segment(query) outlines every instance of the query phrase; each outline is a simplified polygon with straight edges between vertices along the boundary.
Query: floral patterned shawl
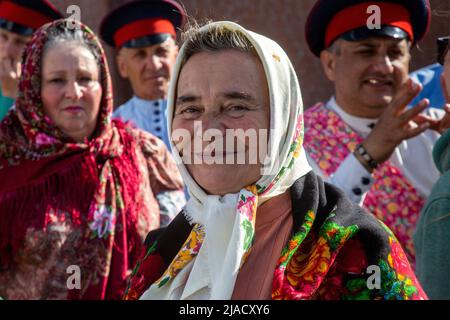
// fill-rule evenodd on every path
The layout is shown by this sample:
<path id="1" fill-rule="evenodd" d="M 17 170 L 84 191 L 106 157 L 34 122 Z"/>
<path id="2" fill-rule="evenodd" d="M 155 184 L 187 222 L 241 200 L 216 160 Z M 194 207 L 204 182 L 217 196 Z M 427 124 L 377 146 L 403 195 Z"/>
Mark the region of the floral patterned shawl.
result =
<path id="1" fill-rule="evenodd" d="M 292 203 L 293 229 L 289 240 L 282 251 L 273 274 L 272 299 L 277 300 L 422 300 L 427 298 L 418 281 L 399 242 L 392 233 L 384 224 L 349 200 L 341 190 L 334 186 L 325 182 L 312 171 L 295 182 L 290 190 Z M 151 284 L 163 289 L 173 278 L 177 279 L 198 253 L 205 236 L 199 225 L 191 225 L 181 213 L 164 231 L 154 231 L 149 234 L 147 243 L 134 270 L 125 295 L 125 299 L 139 299 Z"/>
<path id="2" fill-rule="evenodd" d="M 155 195 L 166 190 L 182 190 L 181 178 L 165 147 L 155 137 L 110 119 L 113 109 L 111 82 L 106 60 L 102 47 L 93 32 L 81 23 L 69 20 L 59 20 L 39 28 L 27 46 L 23 58 L 23 68 L 16 105 L 3 120 L 0 126 L 0 296 L 7 298 L 56 299 L 99 299 L 120 297 L 127 277 L 147 232 L 159 226 L 159 210 Z M 89 48 L 99 56 L 100 79 L 103 91 L 96 130 L 91 138 L 79 144 L 63 133 L 44 112 L 40 95 L 42 54 L 50 31 L 56 28 L 73 29 L 74 24 L 88 42 Z M 81 275 L 78 280 L 74 277 L 74 287 L 69 286 L 70 270 L 78 270 Z"/>
<path id="3" fill-rule="evenodd" d="M 269 156 L 280 161 L 272 167 L 274 174 L 264 175 L 256 184 L 242 189 L 237 195 L 229 194 L 221 198 L 205 194 L 181 164 L 180 170 L 192 196 L 185 209 L 162 233 L 153 232 L 148 238 L 148 244 L 134 270 L 124 299 L 218 299 L 227 300 L 232 298 L 236 276 L 250 254 L 255 236 L 255 224 L 258 202 L 284 192 L 291 192 L 294 225 L 290 239 L 281 253 L 273 276 L 272 299 L 425 299 L 426 297 L 416 279 L 401 247 L 388 228 L 348 200 L 336 187 L 325 183 L 312 172 L 304 159 L 302 106 L 300 90 L 295 72 L 283 50 L 274 42 L 230 22 L 217 22 L 220 26 L 242 32 L 254 45 L 265 69 L 268 80 L 271 104 L 271 128 L 275 129 L 269 140 Z M 212 245 L 210 240 L 231 226 L 232 231 L 225 246 Z M 169 121 L 174 108 L 176 86 L 172 83 L 169 99 Z M 371 267 L 376 269 L 380 284 L 379 288 L 371 288 Z M 182 46 L 174 74 L 179 73 L 183 50 Z M 231 223 L 219 218 L 226 210 L 231 216 Z M 205 25 L 200 33 L 211 25 Z M 210 221 L 216 223 L 211 229 Z"/>

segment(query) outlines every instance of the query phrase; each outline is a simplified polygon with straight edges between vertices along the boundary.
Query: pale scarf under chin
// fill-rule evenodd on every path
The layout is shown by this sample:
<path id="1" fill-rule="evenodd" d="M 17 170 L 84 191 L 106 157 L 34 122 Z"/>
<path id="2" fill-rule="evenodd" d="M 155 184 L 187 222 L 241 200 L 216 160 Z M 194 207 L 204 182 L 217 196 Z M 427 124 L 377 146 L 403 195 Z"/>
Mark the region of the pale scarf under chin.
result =
<path id="1" fill-rule="evenodd" d="M 238 234 L 241 229 L 239 226 L 240 220 L 236 212 L 236 204 L 238 201 L 239 193 L 228 194 L 223 197 L 215 196 L 207 196 L 203 205 L 192 201 L 186 208 L 186 215 L 196 223 L 203 225 L 205 229 L 205 239 L 199 253 L 193 264 L 203 265 L 200 269 L 196 268 L 193 270 L 205 270 L 208 272 L 201 271 L 201 277 L 209 277 L 208 286 L 210 289 L 203 298 L 218 299 L 225 299 L 222 294 L 233 289 L 234 282 L 229 273 L 234 273 L 238 270 L 240 262 L 239 256 L 234 253 L 239 251 L 238 245 L 243 241 L 236 241 L 241 235 Z M 197 286 L 194 282 L 192 286 Z"/>
<path id="2" fill-rule="evenodd" d="M 206 194 L 190 175 L 183 164 L 178 166 L 189 189 L 190 197 L 185 209 L 184 214 L 190 223 L 200 225 L 205 235 L 199 253 L 172 279 L 160 287 L 158 281 L 143 294 L 141 299 L 216 299 L 227 300 L 231 298 L 238 273 L 250 249 L 248 243 L 253 240 L 258 202 L 262 202 L 285 192 L 300 178 L 311 170 L 302 147 L 303 129 L 302 117 L 303 107 L 300 89 L 294 69 L 286 54 L 277 43 L 265 37 L 249 31 L 232 22 L 217 22 L 203 27 L 200 32 L 204 32 L 214 25 L 243 33 L 254 46 L 263 65 L 269 86 L 271 109 L 271 131 L 269 141 L 269 157 L 275 160 L 269 166 L 271 174 L 263 175 L 256 185 L 243 188 L 239 193 L 229 194 L 222 197 Z M 185 47 L 182 47 L 176 64 L 168 101 L 168 127 L 171 131 L 177 80 L 181 70 Z M 172 144 L 173 154 L 178 164 L 183 162 L 176 151 L 176 147 Z"/>

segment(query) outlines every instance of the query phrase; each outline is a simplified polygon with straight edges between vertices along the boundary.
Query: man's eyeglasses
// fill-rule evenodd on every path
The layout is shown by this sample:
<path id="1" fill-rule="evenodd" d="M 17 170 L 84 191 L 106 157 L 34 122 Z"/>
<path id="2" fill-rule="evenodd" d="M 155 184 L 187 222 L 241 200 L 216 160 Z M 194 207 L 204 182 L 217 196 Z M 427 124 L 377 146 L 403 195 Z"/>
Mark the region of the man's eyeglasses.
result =
<path id="1" fill-rule="evenodd" d="M 450 37 L 441 37 L 437 39 L 438 53 L 438 62 L 442 65 L 444 65 L 445 61 L 446 54 L 447 54 L 450 48 L 449 45 L 450 41 Z"/>

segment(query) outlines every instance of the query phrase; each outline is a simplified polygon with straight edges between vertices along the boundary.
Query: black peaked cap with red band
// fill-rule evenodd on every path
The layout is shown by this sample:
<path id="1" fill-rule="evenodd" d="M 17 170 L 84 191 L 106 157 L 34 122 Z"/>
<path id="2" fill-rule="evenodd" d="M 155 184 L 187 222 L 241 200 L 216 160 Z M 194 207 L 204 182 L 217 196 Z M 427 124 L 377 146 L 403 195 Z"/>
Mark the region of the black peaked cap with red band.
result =
<path id="1" fill-rule="evenodd" d="M 0 3 L 0 28 L 24 36 L 31 36 L 38 28 L 47 23 L 55 20 L 63 18 L 63 16 L 53 4 L 45 0 L 2 0 Z"/>
<path id="2" fill-rule="evenodd" d="M 381 37 L 408 38 L 414 44 L 423 38 L 428 32 L 431 18 L 431 12 L 429 0 L 379 0 L 375 1 L 361 0 L 318 0 L 309 15 L 306 24 L 305 31 L 306 39 L 310 49 L 316 56 L 320 56 L 321 51 L 328 48 L 336 39 L 341 38 L 350 41 L 358 41 L 373 37 Z M 371 19 L 375 11 L 368 10 L 371 5 L 377 5 L 380 9 L 381 29 L 369 27 L 367 23 L 377 21 Z"/>
<path id="3" fill-rule="evenodd" d="M 176 30 L 184 24 L 185 20 L 186 14 L 183 8 L 178 2 L 170 0 L 141 0 L 128 2 L 116 8 L 105 17 L 101 23 L 100 28 L 100 37 L 109 45 L 116 48 L 128 47 L 126 48 L 137 48 L 150 46 L 164 42 L 168 37 L 172 37 L 176 38 Z"/>

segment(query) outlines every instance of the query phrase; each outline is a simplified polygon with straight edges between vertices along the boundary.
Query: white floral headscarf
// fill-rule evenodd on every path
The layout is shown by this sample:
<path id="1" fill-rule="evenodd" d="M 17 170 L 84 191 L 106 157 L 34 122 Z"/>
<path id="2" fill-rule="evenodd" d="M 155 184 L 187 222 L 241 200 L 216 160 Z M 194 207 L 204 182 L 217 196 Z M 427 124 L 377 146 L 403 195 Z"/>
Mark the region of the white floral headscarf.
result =
<path id="1" fill-rule="evenodd" d="M 270 130 L 268 154 L 272 161 L 266 169 L 273 174 L 263 175 L 255 185 L 243 186 L 241 192 L 222 196 L 208 195 L 190 175 L 172 141 L 173 154 L 189 191 L 190 197 L 184 213 L 189 222 L 195 225 L 191 235 L 166 272 L 141 298 L 146 299 L 231 299 L 236 279 L 240 269 L 253 244 L 257 206 L 260 199 L 267 200 L 285 192 L 300 178 L 311 170 L 302 147 L 303 137 L 303 106 L 299 84 L 295 71 L 286 53 L 276 42 L 263 36 L 247 30 L 235 23 L 225 21 L 211 23 L 201 28 L 199 32 L 207 32 L 210 28 L 218 26 L 243 33 L 253 45 L 263 65 L 268 83 L 270 98 Z M 168 125 L 170 137 L 172 135 L 172 122 L 174 114 L 178 79 L 183 65 L 185 50 L 184 45 L 180 51 L 174 70 L 168 100 Z M 177 262 L 177 259 L 184 259 L 187 255 L 189 261 Z M 196 246 L 192 246 L 193 240 L 198 242 Z"/>

